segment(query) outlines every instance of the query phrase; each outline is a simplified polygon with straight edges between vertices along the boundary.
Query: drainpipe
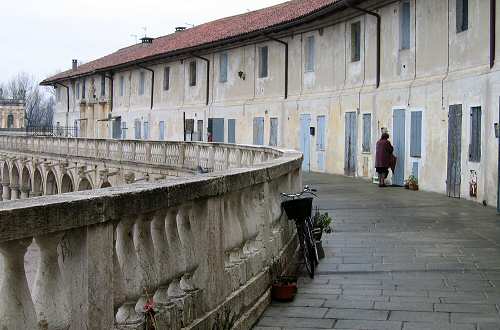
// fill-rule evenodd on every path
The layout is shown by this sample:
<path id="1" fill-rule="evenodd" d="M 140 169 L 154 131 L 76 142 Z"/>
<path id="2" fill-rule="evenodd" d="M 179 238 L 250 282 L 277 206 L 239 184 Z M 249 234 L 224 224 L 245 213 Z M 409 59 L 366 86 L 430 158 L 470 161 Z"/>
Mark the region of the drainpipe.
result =
<path id="1" fill-rule="evenodd" d="M 206 58 L 197 55 L 193 55 L 191 56 L 202 60 L 206 62 L 207 66 L 206 75 L 207 84 L 206 89 L 206 105 L 210 104 L 209 103 L 209 99 L 210 81 L 210 60 Z"/>
<path id="2" fill-rule="evenodd" d="M 490 69 L 493 68 L 495 62 L 496 42 L 496 0 L 490 0 Z"/>
<path id="3" fill-rule="evenodd" d="M 62 87 L 66 88 L 67 96 L 67 105 L 66 122 L 66 128 L 70 127 L 69 126 L 68 123 L 70 106 L 69 105 L 70 98 L 69 93 L 69 87 L 59 82 L 54 83 L 57 85 L 63 86 Z"/>
<path id="4" fill-rule="evenodd" d="M 381 57 L 381 16 L 377 13 L 370 11 L 367 10 L 354 5 L 350 5 L 349 0 L 344 0 L 343 2 L 345 6 L 349 7 L 349 8 L 357 10 L 369 15 L 376 17 L 377 21 L 377 47 L 376 54 L 377 52 L 376 61 L 376 87 L 378 88 L 380 84 Z"/>
<path id="5" fill-rule="evenodd" d="M 288 71 L 289 51 L 289 47 L 288 43 L 279 39 L 266 35 L 263 36 L 273 41 L 283 44 L 285 48 L 285 85 L 284 98 L 287 99 L 288 95 Z"/>
<path id="6" fill-rule="evenodd" d="M 151 98 L 150 96 L 151 101 L 150 105 L 150 109 L 153 109 L 154 90 L 154 70 L 151 69 L 147 67 L 143 66 L 139 64 L 136 65 L 141 68 L 151 72 L 152 76 L 151 81 Z"/>
<path id="7" fill-rule="evenodd" d="M 114 73 L 111 73 L 111 75 L 106 75 L 105 73 L 105 77 L 109 79 L 110 81 L 110 112 L 114 111 L 113 110 L 113 105 L 114 87 L 114 78 L 113 80 Z"/>

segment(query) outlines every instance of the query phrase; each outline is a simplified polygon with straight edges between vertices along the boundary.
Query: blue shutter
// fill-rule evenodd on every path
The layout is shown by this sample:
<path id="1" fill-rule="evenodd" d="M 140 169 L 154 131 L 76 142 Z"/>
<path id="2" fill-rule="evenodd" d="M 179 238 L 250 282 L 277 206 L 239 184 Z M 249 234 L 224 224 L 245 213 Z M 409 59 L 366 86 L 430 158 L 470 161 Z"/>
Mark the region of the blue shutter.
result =
<path id="1" fill-rule="evenodd" d="M 401 40 L 401 49 L 409 49 L 410 47 L 410 30 L 411 32 L 410 23 L 411 19 L 410 4 L 409 0 L 406 0 L 402 2 L 401 7 L 401 19 L 401 32 L 400 36 Z"/>
<path id="2" fill-rule="evenodd" d="M 371 150 L 371 114 L 363 114 L 363 133 L 362 148 L 362 152 L 370 152 Z"/>
<path id="3" fill-rule="evenodd" d="M 277 146 L 278 142 L 278 118 L 270 118 L 270 136 L 269 145 L 272 146 Z"/>
<path id="4" fill-rule="evenodd" d="M 307 72 L 314 71 L 315 57 L 315 40 L 314 36 L 310 36 L 307 38 L 306 47 L 306 66 L 305 71 Z"/>
<path id="5" fill-rule="evenodd" d="M 228 143 L 235 143 L 235 119 L 228 119 Z"/>
<path id="6" fill-rule="evenodd" d="M 411 112 L 411 120 L 410 143 L 410 157 L 421 157 L 422 123 L 422 111 L 417 111 L 415 112 Z"/>
<path id="7" fill-rule="evenodd" d="M 164 121 L 160 121 L 159 124 L 159 140 L 165 140 L 165 123 Z"/>
<path id="8" fill-rule="evenodd" d="M 471 137 L 469 155 L 469 160 L 472 162 L 480 162 L 481 158 L 481 107 L 472 107 L 471 110 Z"/>

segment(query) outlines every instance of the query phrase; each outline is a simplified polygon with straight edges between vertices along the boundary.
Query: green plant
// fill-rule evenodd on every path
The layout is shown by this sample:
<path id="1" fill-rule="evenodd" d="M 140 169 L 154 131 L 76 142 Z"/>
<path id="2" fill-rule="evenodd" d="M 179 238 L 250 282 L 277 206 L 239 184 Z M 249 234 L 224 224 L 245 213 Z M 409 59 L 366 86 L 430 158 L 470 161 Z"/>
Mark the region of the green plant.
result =
<path id="1" fill-rule="evenodd" d="M 417 185 L 418 183 L 418 179 L 414 175 L 410 175 L 407 180 L 406 180 L 409 185 L 411 184 L 412 185 Z"/>
<path id="2" fill-rule="evenodd" d="M 212 330 L 229 330 L 233 327 L 237 320 L 237 315 L 233 313 L 232 312 L 229 307 L 225 307 L 223 311 L 218 312 L 215 318 L 214 323 L 212 327 Z"/>
<path id="3" fill-rule="evenodd" d="M 327 212 L 323 213 L 320 212 L 318 208 L 316 208 L 315 213 L 312 220 L 313 220 L 313 227 L 316 228 L 321 228 L 322 231 L 326 233 L 331 233 L 333 229 L 331 223 L 332 225 L 332 219 Z"/>

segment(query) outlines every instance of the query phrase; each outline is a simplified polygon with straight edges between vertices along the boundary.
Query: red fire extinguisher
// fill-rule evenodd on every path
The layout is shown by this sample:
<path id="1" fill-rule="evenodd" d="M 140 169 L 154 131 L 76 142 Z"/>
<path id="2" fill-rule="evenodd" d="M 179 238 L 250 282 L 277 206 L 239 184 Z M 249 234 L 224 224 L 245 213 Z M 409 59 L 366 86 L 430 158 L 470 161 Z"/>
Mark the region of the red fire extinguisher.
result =
<path id="1" fill-rule="evenodd" d="M 477 174 L 475 170 L 471 170 L 471 175 L 469 184 L 470 188 L 470 196 L 473 197 L 477 197 Z"/>

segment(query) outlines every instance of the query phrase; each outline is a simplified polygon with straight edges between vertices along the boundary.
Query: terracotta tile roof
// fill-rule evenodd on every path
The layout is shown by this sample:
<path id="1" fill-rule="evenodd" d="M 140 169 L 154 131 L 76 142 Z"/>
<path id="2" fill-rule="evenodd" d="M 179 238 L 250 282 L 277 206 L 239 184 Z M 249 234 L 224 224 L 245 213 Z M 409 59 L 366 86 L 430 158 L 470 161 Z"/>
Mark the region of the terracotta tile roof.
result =
<path id="1" fill-rule="evenodd" d="M 152 44 L 146 46 L 138 44 L 127 47 L 78 67 L 75 71 L 67 70 L 44 80 L 41 84 L 49 84 L 55 81 L 86 74 L 112 67 L 163 55 L 167 56 L 172 53 L 234 38 L 243 37 L 249 33 L 261 31 L 298 20 L 333 5 L 341 0 L 294 0 L 258 10 L 205 23 L 182 31 L 154 39 Z"/>

